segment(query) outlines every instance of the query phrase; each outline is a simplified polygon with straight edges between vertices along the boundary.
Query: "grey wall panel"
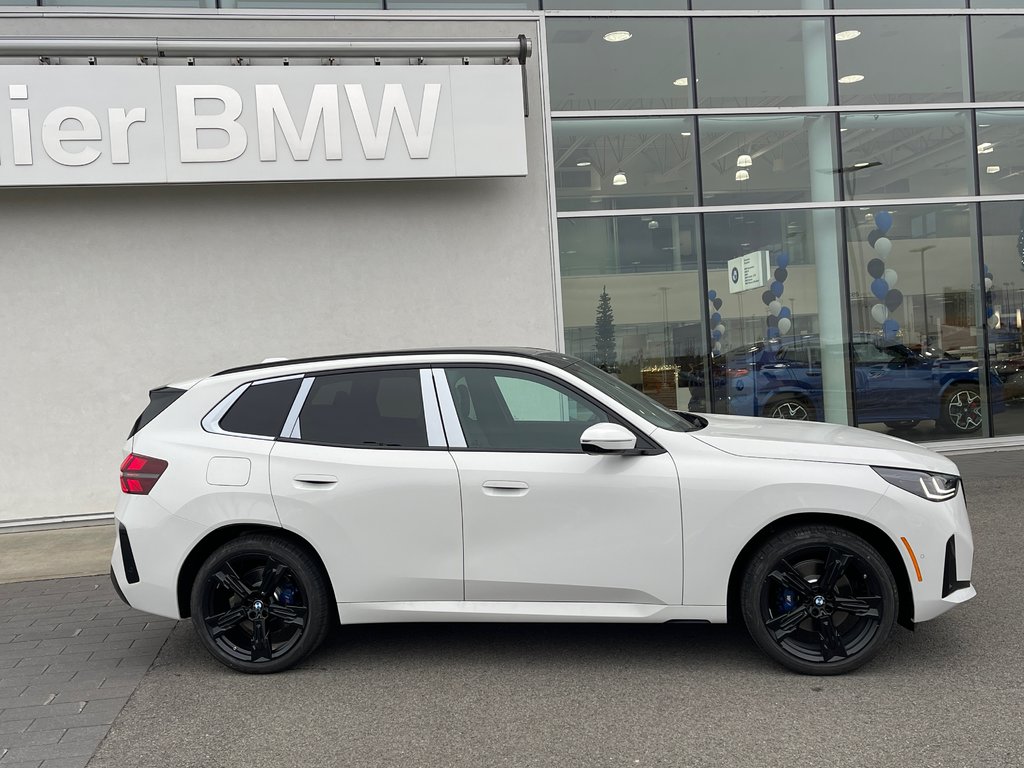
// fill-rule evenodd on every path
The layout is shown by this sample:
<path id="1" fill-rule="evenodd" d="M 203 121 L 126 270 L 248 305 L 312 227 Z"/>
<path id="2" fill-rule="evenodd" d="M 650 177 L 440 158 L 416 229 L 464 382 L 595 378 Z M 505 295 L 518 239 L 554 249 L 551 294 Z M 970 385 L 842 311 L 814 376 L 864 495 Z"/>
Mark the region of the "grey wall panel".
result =
<path id="1" fill-rule="evenodd" d="M 297 356 L 414 346 L 489 344 L 559 346 L 546 167 L 540 109 L 526 120 L 529 176 L 499 179 L 33 189 L 0 191 L 0 419 L 0 520 L 110 510 L 117 499 L 117 468 L 124 438 L 154 386 L 273 356 Z M 25 34 L 170 34 L 162 22 L 108 19 L 93 29 L 81 19 L 12 19 Z M 449 35 L 500 36 L 523 32 L 537 39 L 534 23 L 485 23 L 446 30 Z M 177 34 L 225 36 L 228 24 L 169 21 Z M 281 34 L 277 24 L 230 25 L 239 34 Z M 366 36 L 413 34 L 397 23 L 360 30 Z M 532 104 L 540 105 L 537 58 L 531 61 Z M 321 21 L 304 34 L 324 33 Z M 417 35 L 430 34 L 421 23 Z"/>

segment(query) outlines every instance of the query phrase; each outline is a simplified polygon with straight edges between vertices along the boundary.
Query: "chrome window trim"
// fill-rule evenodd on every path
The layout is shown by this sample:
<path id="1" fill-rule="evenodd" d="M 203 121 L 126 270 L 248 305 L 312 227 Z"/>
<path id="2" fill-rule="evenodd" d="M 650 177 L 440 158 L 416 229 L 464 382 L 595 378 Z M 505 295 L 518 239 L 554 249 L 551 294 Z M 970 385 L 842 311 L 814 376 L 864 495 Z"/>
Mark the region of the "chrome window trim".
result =
<path id="1" fill-rule="evenodd" d="M 442 417 L 431 369 L 422 367 L 419 371 L 420 375 L 421 395 L 426 426 L 428 446 L 446 448 L 447 444 Z"/>
<path id="2" fill-rule="evenodd" d="M 311 376 L 306 376 L 300 386 L 287 417 L 280 436 L 283 438 L 300 438 L 300 430 L 298 418 L 310 390 L 315 377 Z"/>
<path id="3" fill-rule="evenodd" d="M 447 379 L 444 368 L 431 368 L 432 374 L 437 395 L 437 399 L 449 448 L 466 448 L 467 444 L 465 438 Z"/>

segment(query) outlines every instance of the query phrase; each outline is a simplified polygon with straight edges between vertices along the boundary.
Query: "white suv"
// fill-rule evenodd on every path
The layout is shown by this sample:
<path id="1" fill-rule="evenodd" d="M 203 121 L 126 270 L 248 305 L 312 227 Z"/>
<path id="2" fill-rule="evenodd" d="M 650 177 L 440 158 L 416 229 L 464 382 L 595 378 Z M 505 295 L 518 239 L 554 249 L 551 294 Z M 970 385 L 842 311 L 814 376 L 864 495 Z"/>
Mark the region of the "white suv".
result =
<path id="1" fill-rule="evenodd" d="M 540 349 L 473 349 L 414 351 L 264 363 L 154 390 L 125 447 L 111 579 L 128 604 L 157 615 L 192 618 L 202 642 L 220 662 L 247 673 L 288 669 L 316 648 L 333 624 L 411 621 L 718 622 L 741 617 L 757 644 L 777 661 L 802 674 L 836 674 L 856 668 L 878 652 L 894 625 L 925 621 L 976 595 L 970 581 L 973 546 L 959 474 L 952 461 L 903 440 L 830 424 L 676 413 L 583 361 Z"/>

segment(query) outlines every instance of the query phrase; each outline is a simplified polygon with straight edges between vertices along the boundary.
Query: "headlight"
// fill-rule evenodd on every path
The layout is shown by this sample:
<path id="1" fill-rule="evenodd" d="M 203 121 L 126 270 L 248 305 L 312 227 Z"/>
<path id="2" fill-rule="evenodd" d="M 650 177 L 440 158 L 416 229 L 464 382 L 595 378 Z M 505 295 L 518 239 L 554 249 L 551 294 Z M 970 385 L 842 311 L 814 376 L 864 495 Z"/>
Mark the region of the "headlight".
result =
<path id="1" fill-rule="evenodd" d="M 884 467 L 872 467 L 872 469 L 888 482 L 902 489 L 928 500 L 938 502 L 949 500 L 956 496 L 960 482 L 960 478 L 954 475 L 914 470 L 900 469 Z"/>

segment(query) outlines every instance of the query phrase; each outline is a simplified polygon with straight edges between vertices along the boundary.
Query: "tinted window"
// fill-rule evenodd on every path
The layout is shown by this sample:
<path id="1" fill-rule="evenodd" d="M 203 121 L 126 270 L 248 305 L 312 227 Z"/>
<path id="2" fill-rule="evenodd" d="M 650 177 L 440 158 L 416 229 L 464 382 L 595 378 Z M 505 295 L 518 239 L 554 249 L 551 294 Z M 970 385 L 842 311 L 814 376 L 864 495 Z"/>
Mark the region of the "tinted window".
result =
<path id="1" fill-rule="evenodd" d="M 219 423 L 220 428 L 229 432 L 270 437 L 279 437 L 302 380 L 297 378 L 283 381 L 264 383 L 255 383 L 249 386 L 231 407 Z"/>
<path id="2" fill-rule="evenodd" d="M 378 447 L 419 448 L 428 447 L 419 370 L 391 370 L 343 373 L 316 377 L 300 414 L 298 438 L 305 442 L 355 447 Z"/>
<path id="3" fill-rule="evenodd" d="M 150 402 L 135 422 L 128 436 L 130 438 L 154 419 L 181 396 L 185 393 L 185 390 L 169 387 L 150 390 Z"/>
<path id="4" fill-rule="evenodd" d="M 539 376 L 523 372 L 499 369 L 470 368 L 466 369 L 447 369 L 446 373 L 468 447 L 493 450 L 530 451 L 580 451 L 580 436 L 588 426 L 609 420 L 607 414 L 561 385 Z"/>

